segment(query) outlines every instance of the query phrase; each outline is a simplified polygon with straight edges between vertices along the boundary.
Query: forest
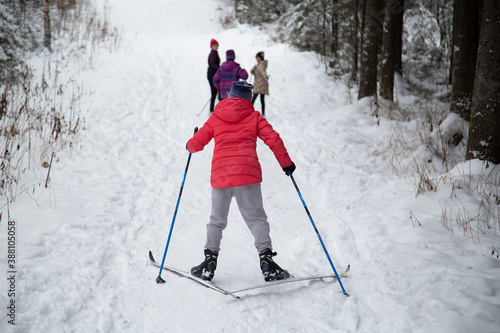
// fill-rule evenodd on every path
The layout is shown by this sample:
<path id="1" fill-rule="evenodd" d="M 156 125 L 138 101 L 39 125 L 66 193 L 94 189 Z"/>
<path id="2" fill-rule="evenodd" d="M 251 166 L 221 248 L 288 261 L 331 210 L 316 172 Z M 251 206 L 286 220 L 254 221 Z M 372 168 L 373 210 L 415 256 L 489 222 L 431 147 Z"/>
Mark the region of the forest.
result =
<path id="1" fill-rule="evenodd" d="M 500 67 L 499 5 L 497 1 L 437 0 L 304 0 L 223 0 L 219 6 L 221 26 L 228 27 L 237 24 L 249 24 L 268 30 L 276 41 L 288 43 L 298 50 L 315 52 L 321 60 L 327 73 L 334 79 L 344 80 L 348 86 L 358 86 L 357 99 L 370 98 L 374 116 L 378 117 L 385 113 L 388 117 L 408 121 L 417 114 L 425 114 L 426 122 L 422 126 L 428 128 L 429 133 L 449 119 L 452 129 L 444 131 L 439 140 L 430 144 L 448 169 L 463 159 L 479 159 L 496 164 L 500 163 L 500 119 L 499 115 Z M 0 146 L 0 194 L 15 194 L 20 175 L 35 164 L 50 168 L 52 158 L 56 152 L 72 146 L 78 131 L 85 127 L 78 101 L 84 91 L 74 81 L 58 82 L 58 67 L 70 58 L 80 58 L 91 66 L 95 46 L 106 42 L 110 49 L 119 45 L 119 33 L 108 25 L 107 18 L 97 20 L 90 1 L 60 0 L 0 0 L 1 27 L 0 42 L 0 134 L 2 138 Z M 402 109 L 398 103 L 399 94 L 395 82 L 399 82 L 420 98 L 414 110 Z M 49 60 L 43 65 L 42 81 L 35 81 L 30 57 L 44 53 Z M 34 157 L 34 146 L 39 147 Z M 86 29 L 78 28 L 82 22 Z"/>
<path id="2" fill-rule="evenodd" d="M 479 158 L 496 164 L 500 163 L 499 70 L 499 57 L 500 38 L 499 32 L 500 4 L 496 1 L 438 0 L 308 0 L 304 1 L 244 0 L 227 1 L 228 7 L 233 7 L 234 16 L 226 16 L 225 23 L 229 25 L 234 19 L 241 23 L 264 26 L 277 22 L 279 27 L 275 33 L 277 39 L 288 42 L 300 50 L 316 52 L 322 59 L 328 71 L 337 76 L 345 76 L 350 84 L 358 85 L 359 91 L 357 98 L 373 97 L 374 101 L 391 101 L 389 108 L 397 107 L 397 98 L 394 91 L 394 79 L 402 79 L 411 86 L 411 90 L 428 100 L 438 99 L 449 104 L 449 111 L 458 115 L 466 122 L 464 130 L 455 132 L 449 140 L 454 146 L 463 140 L 466 144 L 466 159 Z"/>

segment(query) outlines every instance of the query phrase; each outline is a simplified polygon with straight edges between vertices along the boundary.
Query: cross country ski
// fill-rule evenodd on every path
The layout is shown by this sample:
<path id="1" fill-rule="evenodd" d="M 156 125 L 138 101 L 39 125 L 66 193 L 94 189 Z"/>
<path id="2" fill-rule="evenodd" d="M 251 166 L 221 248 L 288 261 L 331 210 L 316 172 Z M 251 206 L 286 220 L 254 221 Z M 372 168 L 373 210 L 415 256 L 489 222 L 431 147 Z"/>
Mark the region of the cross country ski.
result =
<path id="1" fill-rule="evenodd" d="M 321 280 L 328 279 L 332 279 L 336 278 L 336 275 L 320 275 L 316 276 L 296 277 L 291 277 L 287 279 L 281 280 L 277 280 L 263 283 L 263 284 L 254 285 L 236 290 L 230 291 L 216 285 L 212 282 L 194 276 L 188 272 L 176 268 L 163 265 L 163 269 L 167 270 L 180 276 L 188 278 L 222 294 L 231 296 L 235 298 L 240 298 L 242 297 L 234 294 L 240 293 L 246 291 L 250 291 L 263 288 L 268 287 L 297 282 L 304 281 Z M 161 263 L 157 262 L 154 257 L 151 251 L 149 251 L 149 258 L 152 264 L 158 267 L 161 267 Z M 339 278 L 343 278 L 346 277 L 350 270 L 350 265 L 348 265 L 344 271 L 340 275 L 339 273 Z"/>
<path id="2" fill-rule="evenodd" d="M 274 286 L 284 284 L 297 282 L 304 281 L 321 280 L 328 279 L 334 279 L 337 277 L 334 274 L 330 275 L 311 276 L 301 277 L 292 277 L 282 280 L 277 280 L 263 283 L 263 284 L 256 285 L 236 290 L 231 291 L 231 293 L 239 293 L 244 291 L 248 291 L 262 288 Z M 343 278 L 347 276 L 347 275 L 350 270 L 350 265 L 348 265 L 343 273 L 339 274 L 339 278 Z"/>
<path id="3" fill-rule="evenodd" d="M 225 295 L 229 295 L 235 298 L 239 298 L 239 297 L 224 289 L 215 285 L 209 281 L 205 280 L 202 279 L 192 275 L 188 272 L 175 268 L 163 265 L 163 269 L 167 270 L 176 274 L 180 276 L 188 278 L 201 284 L 209 288 Z M 155 260 L 153 255 L 151 251 L 149 251 L 149 258 L 152 264 L 153 264 L 158 267 L 161 267 L 161 263 L 160 263 Z"/>

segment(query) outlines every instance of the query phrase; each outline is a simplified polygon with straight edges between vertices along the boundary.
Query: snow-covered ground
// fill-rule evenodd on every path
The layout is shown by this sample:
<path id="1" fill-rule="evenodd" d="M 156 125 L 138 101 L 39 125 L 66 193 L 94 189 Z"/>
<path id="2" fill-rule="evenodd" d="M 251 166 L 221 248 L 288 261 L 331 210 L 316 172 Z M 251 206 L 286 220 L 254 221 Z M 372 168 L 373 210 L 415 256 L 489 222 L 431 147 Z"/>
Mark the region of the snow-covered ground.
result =
<path id="1" fill-rule="evenodd" d="M 373 118 L 367 100 L 356 101 L 357 92 L 326 75 L 315 54 L 298 52 L 285 45 L 274 42 L 260 30 L 246 25 L 224 30 L 218 22 L 217 0 L 175 0 L 153 1 L 108 0 L 112 22 L 122 33 L 121 49 L 113 53 L 103 52 L 96 54 L 93 69 L 67 69 L 93 94 L 87 94 L 81 102 L 87 126 L 78 149 L 71 154 L 59 154 L 52 169 L 49 189 L 22 194 L 10 206 L 11 219 L 16 222 L 15 297 L 9 296 L 6 206 L 2 209 L 0 263 L 5 274 L 0 287 L 0 332 L 468 332 L 500 332 L 500 260 L 491 254 L 493 247 L 500 248 L 498 225 L 477 242 L 455 230 L 454 237 L 443 227 L 441 203 L 451 196 L 449 186 L 441 185 L 437 191 L 415 197 L 415 189 L 394 173 L 384 150 L 393 132 L 390 120 Z M 335 265 L 339 272 L 351 263 L 350 277 L 342 280 L 350 297 L 343 296 L 337 281 L 296 283 L 244 293 L 239 301 L 167 272 L 161 273 L 167 283 L 156 285 L 158 270 L 147 261 L 149 249 L 160 259 L 164 250 L 188 155 L 185 145 L 196 126 L 201 126 L 208 116 L 209 85 L 205 77 L 210 38 L 218 39 L 222 61 L 228 48 L 236 51 L 236 61 L 248 70 L 255 64 L 255 54 L 263 49 L 269 62 L 270 95 L 266 100 L 266 117 L 281 135 L 297 168 L 294 176 Z M 269 149 L 260 141 L 258 149 L 264 174 L 263 195 L 278 263 L 296 276 L 332 273 L 331 268 L 290 179 L 286 177 Z M 203 260 L 203 246 L 210 209 L 209 174 L 213 143 L 192 157 L 166 261 L 167 265 L 187 269 Z M 233 202 L 213 282 L 229 290 L 263 282 L 252 238 Z M 485 169 L 479 161 L 460 164 L 450 175 L 498 172 L 498 166 Z M 9 324 L 9 301 L 15 300 L 15 326 Z"/>

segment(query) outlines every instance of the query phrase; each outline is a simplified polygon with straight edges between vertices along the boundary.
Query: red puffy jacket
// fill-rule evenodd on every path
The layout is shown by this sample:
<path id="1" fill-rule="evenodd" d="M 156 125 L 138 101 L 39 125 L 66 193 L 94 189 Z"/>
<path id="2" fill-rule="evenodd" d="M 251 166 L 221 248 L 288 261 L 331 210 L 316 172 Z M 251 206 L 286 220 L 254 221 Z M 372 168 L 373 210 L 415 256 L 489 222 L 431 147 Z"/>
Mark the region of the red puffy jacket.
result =
<path id="1" fill-rule="evenodd" d="M 229 98 L 218 103 L 213 113 L 203 126 L 189 141 L 187 145 L 187 150 L 192 153 L 200 151 L 214 138 L 215 143 L 211 171 L 211 187 L 216 188 L 223 188 L 262 183 L 262 173 L 256 150 L 258 136 L 265 144 L 269 146 L 282 168 L 292 165 L 292 161 L 289 156 L 280 136 L 260 113 L 254 110 L 253 104 L 248 100 L 240 98 Z"/>

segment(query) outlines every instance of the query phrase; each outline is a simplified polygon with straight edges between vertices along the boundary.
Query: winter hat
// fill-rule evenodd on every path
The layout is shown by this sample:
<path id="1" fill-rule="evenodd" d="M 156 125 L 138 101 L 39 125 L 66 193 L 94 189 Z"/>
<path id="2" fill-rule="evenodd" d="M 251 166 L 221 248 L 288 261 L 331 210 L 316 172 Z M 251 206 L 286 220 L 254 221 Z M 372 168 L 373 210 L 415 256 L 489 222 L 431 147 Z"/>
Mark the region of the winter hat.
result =
<path id="1" fill-rule="evenodd" d="M 251 101 L 252 97 L 252 93 L 253 85 L 250 84 L 245 81 L 234 81 L 230 90 L 229 94 L 229 98 L 243 98 L 249 100 L 247 101 Z"/>
<path id="2" fill-rule="evenodd" d="M 234 50 L 231 49 L 226 51 L 226 60 L 231 61 L 229 60 L 234 60 L 235 58 L 235 54 Z"/>
<path id="3" fill-rule="evenodd" d="M 211 39 L 210 43 L 210 47 L 211 47 L 215 44 L 219 45 L 217 44 L 219 44 L 215 39 Z"/>

